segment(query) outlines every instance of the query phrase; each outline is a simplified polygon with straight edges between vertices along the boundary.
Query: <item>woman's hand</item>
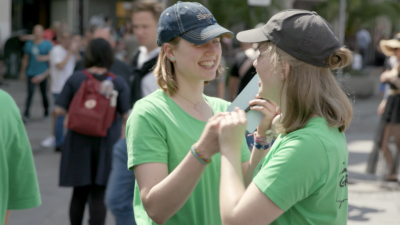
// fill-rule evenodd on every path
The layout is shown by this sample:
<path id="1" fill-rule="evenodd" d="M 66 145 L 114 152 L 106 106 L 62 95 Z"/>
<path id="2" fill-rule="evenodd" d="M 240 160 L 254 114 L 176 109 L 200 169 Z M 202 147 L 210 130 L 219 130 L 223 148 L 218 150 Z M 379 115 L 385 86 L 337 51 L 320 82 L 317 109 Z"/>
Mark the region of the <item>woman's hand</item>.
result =
<path id="1" fill-rule="evenodd" d="M 268 100 L 262 99 L 257 93 L 256 98 L 256 99 L 249 102 L 250 106 L 251 105 L 250 109 L 253 110 L 258 111 L 264 114 L 264 117 L 257 128 L 257 135 L 261 137 L 262 137 L 266 136 L 265 132 L 271 129 L 271 124 L 274 117 L 280 114 L 280 110 L 276 103 L 273 102 Z"/>
<path id="2" fill-rule="evenodd" d="M 246 131 L 247 121 L 245 112 L 237 107 L 236 106 L 235 110 L 228 115 L 224 116 L 220 123 L 219 128 L 219 140 L 221 155 L 228 152 L 232 152 L 235 148 L 240 152 L 242 142 L 243 142 L 245 131 Z"/>
<path id="3" fill-rule="evenodd" d="M 381 116 L 384 112 L 386 105 L 387 100 L 385 99 L 383 99 L 379 105 L 377 109 L 377 115 Z"/>
<path id="4" fill-rule="evenodd" d="M 205 158 L 209 159 L 215 154 L 219 152 L 218 129 L 219 131 L 220 122 L 226 115 L 231 114 L 228 112 L 220 112 L 215 115 L 208 120 L 206 125 L 199 140 L 194 144 L 196 148 Z"/>

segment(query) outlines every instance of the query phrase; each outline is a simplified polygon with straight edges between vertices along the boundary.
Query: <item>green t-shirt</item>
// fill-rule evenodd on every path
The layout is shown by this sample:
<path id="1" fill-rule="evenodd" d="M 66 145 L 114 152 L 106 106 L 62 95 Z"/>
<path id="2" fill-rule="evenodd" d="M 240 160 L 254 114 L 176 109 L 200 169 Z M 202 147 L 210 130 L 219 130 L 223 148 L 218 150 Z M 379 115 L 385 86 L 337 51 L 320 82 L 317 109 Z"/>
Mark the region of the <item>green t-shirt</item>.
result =
<path id="1" fill-rule="evenodd" d="M 7 210 L 26 209 L 36 207 L 40 205 L 41 201 L 36 173 L 30 144 L 20 114 L 19 110 L 13 99 L 5 92 L 0 89 L 0 177 L 0 224 L 2 224 L 5 218 L 5 213 Z"/>
<path id="2" fill-rule="evenodd" d="M 346 224 L 348 207 L 347 198 L 348 194 L 347 183 L 347 179 L 348 175 L 347 171 L 348 153 L 346 140 L 344 134 L 339 132 L 337 128 L 327 126 L 323 117 L 317 117 L 311 119 L 305 127 L 286 135 L 280 135 L 267 155 L 260 163 L 253 174 L 253 181 L 260 190 L 280 208 L 285 211 L 282 215 L 271 224 L 278 225 L 301 224 L 313 224 L 317 225 L 330 224 Z"/>
<path id="3" fill-rule="evenodd" d="M 136 103 L 127 123 L 128 169 L 132 170 L 133 166 L 145 163 L 156 162 L 168 164 L 168 172 L 171 173 L 181 162 L 190 150 L 191 145 L 198 141 L 205 126 L 206 122 L 195 119 L 182 110 L 176 103 L 161 90 L 158 90 Z M 165 225 L 189 224 L 192 225 L 217 225 L 222 224 L 219 209 L 220 156 L 220 154 L 217 154 L 212 157 L 212 161 L 206 168 L 202 176 L 193 192 L 187 201 L 180 210 L 167 221 Z M 156 225 L 148 216 L 141 202 L 138 185 L 136 183 L 134 194 L 134 210 L 136 223 L 142 225 Z M 230 103 L 220 99 L 210 97 L 203 95 L 213 110 L 214 114 L 225 111 Z M 242 156 L 242 162 L 248 161 L 250 157 L 250 153 L 248 149 L 243 135 Z"/>

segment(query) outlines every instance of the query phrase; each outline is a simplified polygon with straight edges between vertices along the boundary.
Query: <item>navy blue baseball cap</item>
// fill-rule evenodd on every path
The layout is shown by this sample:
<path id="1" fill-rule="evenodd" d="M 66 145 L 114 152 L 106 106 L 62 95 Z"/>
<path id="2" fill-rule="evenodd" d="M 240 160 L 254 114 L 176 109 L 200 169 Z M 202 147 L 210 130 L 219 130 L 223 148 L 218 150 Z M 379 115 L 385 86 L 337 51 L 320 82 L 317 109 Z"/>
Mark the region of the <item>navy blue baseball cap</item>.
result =
<path id="1" fill-rule="evenodd" d="M 160 17 L 157 28 L 157 44 L 160 46 L 165 43 L 178 36 L 181 37 L 187 41 L 197 45 L 201 45 L 221 35 L 230 39 L 233 38 L 233 33 L 219 25 L 214 17 L 208 9 L 199 3 L 193 2 L 182 2 L 180 1 L 165 10 Z"/>

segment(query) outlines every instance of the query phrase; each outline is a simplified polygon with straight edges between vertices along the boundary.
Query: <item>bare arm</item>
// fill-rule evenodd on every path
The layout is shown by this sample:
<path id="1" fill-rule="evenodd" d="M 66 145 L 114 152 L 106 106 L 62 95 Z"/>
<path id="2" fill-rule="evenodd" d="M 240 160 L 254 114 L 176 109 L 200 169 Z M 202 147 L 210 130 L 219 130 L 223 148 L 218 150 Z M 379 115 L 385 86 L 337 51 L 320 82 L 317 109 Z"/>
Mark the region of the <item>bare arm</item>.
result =
<path id="1" fill-rule="evenodd" d="M 54 111 L 56 115 L 57 116 L 61 116 L 66 114 L 67 112 L 66 110 L 58 106 L 56 106 L 54 107 Z"/>
<path id="2" fill-rule="evenodd" d="M 4 225 L 8 225 L 10 214 L 10 210 L 7 210 L 6 214 L 5 219 Z"/>
<path id="3" fill-rule="evenodd" d="M 228 84 L 229 91 L 229 95 L 230 101 L 233 101 L 237 96 L 238 88 L 239 78 L 234 76 L 230 76 L 229 79 L 229 86 Z"/>
<path id="4" fill-rule="evenodd" d="M 26 75 L 25 73 L 26 73 L 27 66 L 28 64 L 29 56 L 28 54 L 24 54 L 22 59 L 21 62 L 20 78 L 20 79 L 24 79 Z"/>
<path id="5" fill-rule="evenodd" d="M 37 75 L 36 76 L 32 78 L 32 83 L 38 84 L 40 83 L 50 75 L 50 71 L 48 68 L 46 71 L 41 74 Z"/>
<path id="6" fill-rule="evenodd" d="M 148 163 L 135 166 L 134 171 L 139 187 L 141 200 L 147 213 L 152 220 L 158 224 L 164 223 L 178 211 L 186 202 L 192 193 L 204 171 L 207 165 L 200 163 L 192 154 L 188 148 L 188 153 L 178 166 L 168 175 L 168 164 L 158 163 Z M 221 116 L 228 113 L 221 113 L 212 117 L 208 122 L 199 140 L 195 145 L 200 153 L 206 158 L 211 158 L 211 156 L 219 151 L 217 130 Z M 243 168 L 248 166 L 244 163 Z"/>
<path id="7" fill-rule="evenodd" d="M 129 116 L 129 113 L 127 113 L 122 116 L 121 134 L 121 139 L 126 138 L 126 123 Z"/>
<path id="8" fill-rule="evenodd" d="M 60 63 L 56 64 L 56 67 L 60 70 L 62 70 L 64 68 L 70 57 L 73 53 L 74 52 L 68 51 L 67 55 L 66 56 Z"/>
<path id="9" fill-rule="evenodd" d="M 247 124 L 245 112 L 241 110 L 237 110 L 220 122 L 220 134 L 221 168 L 220 191 L 220 208 L 221 218 L 224 225 L 240 225 L 238 224 L 254 225 L 269 224 L 281 215 L 284 211 L 274 204 L 265 194 L 260 191 L 254 183 L 250 184 L 246 191 L 242 174 L 240 170 L 240 143 L 236 141 L 243 133 Z"/>

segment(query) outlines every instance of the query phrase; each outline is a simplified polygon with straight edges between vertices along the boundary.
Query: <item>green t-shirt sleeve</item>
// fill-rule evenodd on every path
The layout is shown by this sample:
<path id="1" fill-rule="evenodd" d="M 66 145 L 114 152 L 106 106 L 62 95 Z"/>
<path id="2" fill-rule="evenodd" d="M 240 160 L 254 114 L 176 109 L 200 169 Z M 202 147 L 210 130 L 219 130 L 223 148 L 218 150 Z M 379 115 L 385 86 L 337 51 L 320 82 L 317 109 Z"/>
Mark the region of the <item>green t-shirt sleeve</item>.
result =
<path id="1" fill-rule="evenodd" d="M 246 142 L 246 139 L 244 138 L 241 149 L 241 162 L 243 163 L 247 161 L 249 161 L 250 157 L 250 155 L 251 155 Z"/>
<path id="2" fill-rule="evenodd" d="M 163 123 L 163 113 L 151 103 L 145 100 L 141 100 L 136 103 L 127 122 L 126 134 L 128 157 L 128 169 L 133 171 L 133 166 L 145 163 L 157 162 L 162 163 L 168 163 L 168 148 L 166 138 L 166 130 Z"/>
<path id="3" fill-rule="evenodd" d="M 328 166 L 327 156 L 322 142 L 313 134 L 301 134 L 303 135 L 287 137 L 283 140 L 271 154 L 270 158 L 254 178 L 253 181 L 259 189 L 281 209 L 286 211 L 298 202 L 310 195 L 326 182 L 327 177 L 326 174 Z"/>
<path id="4" fill-rule="evenodd" d="M 9 140 L 5 150 L 7 151 L 8 175 L 8 204 L 7 209 L 9 210 L 26 209 L 36 207 L 40 205 L 41 201 L 35 166 L 29 140 L 18 109 L 14 101 L 10 97 L 9 108 L 10 108 L 8 116 L 8 122 L 4 122 L 9 125 Z M 3 109 L 7 110 L 8 106 Z"/>

